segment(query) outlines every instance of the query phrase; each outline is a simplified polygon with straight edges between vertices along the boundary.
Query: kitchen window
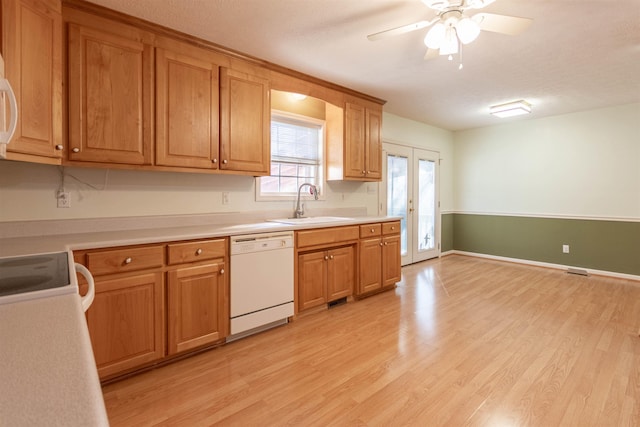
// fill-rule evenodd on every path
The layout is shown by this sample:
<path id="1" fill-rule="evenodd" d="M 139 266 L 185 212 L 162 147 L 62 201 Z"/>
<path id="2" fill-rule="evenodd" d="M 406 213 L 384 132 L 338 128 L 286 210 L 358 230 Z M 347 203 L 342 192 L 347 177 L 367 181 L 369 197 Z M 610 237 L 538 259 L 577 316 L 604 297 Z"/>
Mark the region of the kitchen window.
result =
<path id="1" fill-rule="evenodd" d="M 257 178 L 257 188 L 256 200 L 272 200 L 295 199 L 300 184 L 309 183 L 316 185 L 322 197 L 323 191 L 323 159 L 324 121 L 305 116 L 272 110 L 271 129 L 271 176 Z"/>

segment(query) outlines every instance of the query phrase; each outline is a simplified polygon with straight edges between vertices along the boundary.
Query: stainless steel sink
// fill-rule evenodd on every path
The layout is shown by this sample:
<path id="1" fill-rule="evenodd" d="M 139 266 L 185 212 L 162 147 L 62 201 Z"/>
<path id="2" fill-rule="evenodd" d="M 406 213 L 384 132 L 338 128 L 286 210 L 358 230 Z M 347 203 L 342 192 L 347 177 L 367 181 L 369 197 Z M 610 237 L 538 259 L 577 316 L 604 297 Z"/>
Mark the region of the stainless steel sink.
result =
<path id="1" fill-rule="evenodd" d="M 289 218 L 273 219 L 268 221 L 273 222 L 292 225 L 301 224 L 317 224 L 338 222 L 342 222 L 351 220 L 353 218 L 344 217 L 322 216 L 315 217 Z"/>

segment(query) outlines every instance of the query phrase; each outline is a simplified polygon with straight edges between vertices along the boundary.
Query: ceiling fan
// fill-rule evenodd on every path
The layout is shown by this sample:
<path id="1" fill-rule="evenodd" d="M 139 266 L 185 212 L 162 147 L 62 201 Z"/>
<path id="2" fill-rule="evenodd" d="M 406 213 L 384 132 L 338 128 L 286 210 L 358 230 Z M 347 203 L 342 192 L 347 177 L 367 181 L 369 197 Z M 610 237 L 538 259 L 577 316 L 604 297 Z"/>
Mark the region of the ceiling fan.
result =
<path id="1" fill-rule="evenodd" d="M 481 30 L 516 36 L 528 28 L 532 21 L 528 18 L 510 16 L 487 13 L 477 13 L 472 16 L 467 16 L 466 11 L 482 9 L 496 0 L 421 0 L 424 4 L 438 13 L 436 17 L 430 21 L 424 20 L 414 23 L 368 35 L 368 40 L 373 41 L 425 28 L 431 27 L 423 40 L 428 49 L 424 59 L 432 58 L 441 55 L 448 55 L 451 60 L 452 55 L 461 52 L 461 45 L 469 44 L 477 38 Z"/>

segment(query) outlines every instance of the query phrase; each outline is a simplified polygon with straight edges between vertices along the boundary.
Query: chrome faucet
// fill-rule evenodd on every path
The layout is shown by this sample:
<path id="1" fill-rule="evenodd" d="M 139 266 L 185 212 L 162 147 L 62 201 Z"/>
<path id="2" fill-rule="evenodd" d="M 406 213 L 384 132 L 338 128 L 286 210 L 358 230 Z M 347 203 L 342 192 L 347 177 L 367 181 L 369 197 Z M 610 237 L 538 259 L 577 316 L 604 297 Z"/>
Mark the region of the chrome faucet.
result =
<path id="1" fill-rule="evenodd" d="M 310 186 L 310 191 L 314 196 L 315 200 L 318 200 L 318 190 L 316 186 L 310 183 L 304 183 L 300 185 L 298 190 L 296 208 L 294 212 L 294 218 L 300 218 L 304 216 L 304 205 L 301 206 L 300 200 L 301 190 L 304 186 Z"/>

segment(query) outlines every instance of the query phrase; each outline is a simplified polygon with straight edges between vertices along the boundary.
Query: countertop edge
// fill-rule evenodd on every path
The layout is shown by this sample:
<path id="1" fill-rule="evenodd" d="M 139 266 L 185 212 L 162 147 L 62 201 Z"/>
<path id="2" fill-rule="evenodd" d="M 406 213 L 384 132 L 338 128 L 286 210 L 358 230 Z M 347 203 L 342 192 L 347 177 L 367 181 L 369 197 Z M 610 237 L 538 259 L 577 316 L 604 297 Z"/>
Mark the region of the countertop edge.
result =
<path id="1" fill-rule="evenodd" d="M 284 231 L 293 231 L 367 224 L 369 223 L 399 221 L 403 217 L 395 216 L 368 216 L 350 218 L 343 221 L 335 221 L 324 223 L 300 224 L 285 224 L 276 222 L 266 221 L 244 224 L 212 224 L 166 227 L 136 230 L 121 230 L 40 236 L 15 237 L 0 239 L 0 257 L 22 256 L 26 255 L 64 251 L 73 251 L 114 247 L 160 243 L 176 241 L 194 240 L 221 237 L 229 237 L 237 235 Z"/>

